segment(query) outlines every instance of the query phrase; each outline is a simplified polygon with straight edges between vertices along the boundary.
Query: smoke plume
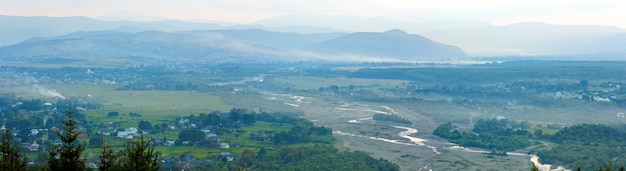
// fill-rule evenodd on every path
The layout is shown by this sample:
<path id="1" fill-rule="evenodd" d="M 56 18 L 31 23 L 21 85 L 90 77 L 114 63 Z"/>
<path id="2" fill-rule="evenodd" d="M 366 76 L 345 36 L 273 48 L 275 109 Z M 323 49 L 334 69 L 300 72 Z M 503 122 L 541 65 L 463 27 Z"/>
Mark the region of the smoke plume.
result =
<path id="1" fill-rule="evenodd" d="M 37 93 L 38 94 L 43 95 L 47 97 L 57 97 L 63 99 L 65 99 L 65 97 L 59 92 L 57 90 L 51 89 L 46 88 L 37 84 L 34 84 L 32 87 L 33 92 Z"/>

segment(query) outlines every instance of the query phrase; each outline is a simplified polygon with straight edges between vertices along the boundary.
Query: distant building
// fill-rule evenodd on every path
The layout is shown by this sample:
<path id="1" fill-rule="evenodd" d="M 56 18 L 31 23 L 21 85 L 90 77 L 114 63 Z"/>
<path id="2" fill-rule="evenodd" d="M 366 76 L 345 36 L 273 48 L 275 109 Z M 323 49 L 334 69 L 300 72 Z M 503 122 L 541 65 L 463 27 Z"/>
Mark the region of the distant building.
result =
<path id="1" fill-rule="evenodd" d="M 87 111 L 87 109 L 82 107 L 76 107 L 75 109 L 79 111 Z"/>
<path id="2" fill-rule="evenodd" d="M 217 134 L 208 134 L 206 138 L 207 140 L 216 141 L 220 138 L 219 137 Z"/>
<path id="3" fill-rule="evenodd" d="M 31 129 L 30 132 L 31 135 L 35 135 L 39 134 L 39 130 L 35 129 Z"/>
<path id="4" fill-rule="evenodd" d="M 32 144 L 28 146 L 28 150 L 32 152 L 33 151 L 38 151 L 40 146 L 40 145 L 35 142 L 35 143 Z"/>
<path id="5" fill-rule="evenodd" d="M 55 145 L 59 146 L 62 145 L 63 142 L 59 139 L 57 139 L 53 141 L 52 144 Z"/>
<path id="6" fill-rule="evenodd" d="M 219 147 L 223 149 L 227 149 L 231 147 L 230 146 L 229 143 L 221 143 L 220 142 Z"/>
<path id="7" fill-rule="evenodd" d="M 169 140 L 171 141 L 167 141 L 162 145 L 169 146 L 174 146 L 175 145 L 175 141 L 173 140 Z"/>
<path id="8" fill-rule="evenodd" d="M 57 127 L 52 127 L 51 126 L 50 131 L 56 131 L 54 132 L 61 130 Z"/>
<path id="9" fill-rule="evenodd" d="M 236 157 L 232 154 L 228 152 L 224 152 L 220 153 L 220 154 L 218 158 L 222 161 L 229 162 L 234 160 L 235 158 Z"/>
<path id="10" fill-rule="evenodd" d="M 128 132 L 124 131 L 119 131 L 118 130 L 117 137 L 121 138 L 125 138 L 130 134 Z"/>
<path id="11" fill-rule="evenodd" d="M 207 126 L 203 127 L 200 131 L 205 133 L 212 132 L 214 130 L 214 126 L 208 125 L 210 126 Z"/>

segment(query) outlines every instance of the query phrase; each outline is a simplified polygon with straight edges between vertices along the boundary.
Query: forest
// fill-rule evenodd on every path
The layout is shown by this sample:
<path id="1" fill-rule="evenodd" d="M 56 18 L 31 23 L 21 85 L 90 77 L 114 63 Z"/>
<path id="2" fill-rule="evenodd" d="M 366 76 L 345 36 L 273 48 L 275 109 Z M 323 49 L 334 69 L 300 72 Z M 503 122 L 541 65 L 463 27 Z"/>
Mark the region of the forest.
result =
<path id="1" fill-rule="evenodd" d="M 612 162 L 614 166 L 626 165 L 626 134 L 625 130 L 611 127 L 600 124 L 583 124 L 562 129 L 554 135 L 545 137 L 545 140 L 559 144 L 549 149 L 536 151 L 538 156 L 543 160 L 547 162 L 562 163 L 570 165 L 574 168 L 581 168 L 581 170 L 589 170 L 606 167 L 608 161 Z"/>
<path id="2" fill-rule="evenodd" d="M 457 130 L 454 125 L 450 123 L 440 124 L 435 130 L 433 134 L 447 139 L 451 142 L 466 147 L 474 147 L 505 152 L 517 150 L 531 146 L 531 140 L 552 142 L 557 145 L 547 148 L 532 149 L 529 153 L 538 155 L 543 163 L 557 163 L 568 166 L 568 168 L 579 168 L 582 170 L 592 170 L 605 167 L 612 168 L 607 162 L 611 162 L 614 166 L 618 166 L 626 164 L 626 158 L 624 158 L 626 153 L 626 133 L 624 129 L 615 128 L 600 124 L 582 124 L 564 128 L 552 135 L 541 134 L 538 130 L 534 136 L 530 135 L 526 130 L 521 129 L 515 130 L 511 128 L 511 125 L 515 125 L 505 119 L 498 120 L 494 119 L 484 120 L 479 118 L 471 132 L 462 132 Z"/>
<path id="3" fill-rule="evenodd" d="M 524 148 L 530 146 L 530 141 L 528 140 L 529 134 L 526 130 L 515 130 L 509 127 L 510 123 L 505 119 L 491 119 L 487 120 L 479 119 L 474 125 L 472 132 L 461 132 L 455 129 L 451 123 L 440 124 L 434 131 L 433 134 L 448 139 L 453 143 L 468 147 L 476 147 L 486 149 L 501 151 L 510 151 Z"/>

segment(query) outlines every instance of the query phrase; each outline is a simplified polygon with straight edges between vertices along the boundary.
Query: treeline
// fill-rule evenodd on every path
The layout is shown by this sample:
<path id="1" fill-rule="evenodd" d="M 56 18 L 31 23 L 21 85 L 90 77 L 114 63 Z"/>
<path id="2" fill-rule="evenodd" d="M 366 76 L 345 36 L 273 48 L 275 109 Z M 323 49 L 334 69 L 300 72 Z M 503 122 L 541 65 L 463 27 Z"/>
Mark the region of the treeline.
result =
<path id="1" fill-rule="evenodd" d="M 527 147 L 531 144 L 528 139 L 529 133 L 525 130 L 515 130 L 511 128 L 508 120 L 504 119 L 499 120 L 495 119 L 486 120 L 480 119 L 474 124 L 473 132 L 461 132 L 455 129 L 455 127 L 450 123 L 441 124 L 435 129 L 433 134 L 447 139 L 451 142 L 466 147 L 475 147 L 495 150 L 504 151 L 509 151 Z"/>
<path id="2" fill-rule="evenodd" d="M 301 143 L 325 143 L 327 144 L 332 142 L 327 141 L 323 141 L 322 136 L 328 136 L 332 135 L 332 129 L 322 126 L 315 126 L 312 122 L 305 120 L 300 120 L 293 124 L 295 125 L 288 131 L 283 131 L 279 132 L 274 135 L 272 140 L 274 145 L 283 145 Z"/>
<path id="3" fill-rule="evenodd" d="M 339 151 L 331 145 L 315 145 L 305 146 L 284 146 L 277 149 L 270 149 L 262 148 L 255 152 L 250 150 L 244 150 L 241 156 L 227 166 L 227 170 L 331 170 L 354 171 L 399 171 L 399 166 L 384 159 L 376 159 L 363 152 L 359 152 Z"/>
<path id="4" fill-rule="evenodd" d="M 537 135 L 536 138 L 556 143 L 553 147 L 541 150 L 532 150 L 531 153 L 536 153 L 540 158 L 543 163 L 558 163 L 569 168 L 578 168 L 582 170 L 597 170 L 597 168 L 607 168 L 599 170 L 617 170 L 606 163 L 610 161 L 617 166 L 626 165 L 626 131 L 599 124 L 583 124 L 570 127 L 564 128 L 553 135 Z M 450 123 L 441 124 L 435 129 L 433 134 L 447 139 L 451 142 L 462 146 L 483 148 L 488 149 L 506 151 L 514 150 L 524 148 L 530 145 L 529 139 L 531 136 L 526 130 L 520 129 L 513 129 L 512 126 L 526 125 L 524 123 L 510 122 L 505 119 L 498 120 L 494 119 L 488 120 L 478 120 L 475 124 L 471 132 L 463 132 L 459 131 Z"/>
<path id="5" fill-rule="evenodd" d="M 592 170 L 596 168 L 602 168 L 606 166 L 608 161 L 611 161 L 618 166 L 626 164 L 626 131 L 599 124 L 583 124 L 562 129 L 554 135 L 546 137 L 546 140 L 552 141 L 559 144 L 549 149 L 537 151 L 537 154 L 543 162 L 550 163 L 563 163 L 572 168 L 579 168 L 583 170 Z"/>
<path id="6" fill-rule="evenodd" d="M 378 113 L 373 115 L 373 119 L 376 120 L 382 121 L 386 121 L 403 124 L 411 124 L 412 122 L 406 119 L 396 115 L 392 114 L 380 114 Z"/>
<path id="7" fill-rule="evenodd" d="M 346 77 L 353 78 L 399 79 L 400 80 L 410 80 L 416 82 L 426 82 L 434 84 L 451 85 L 461 85 L 464 83 L 478 83 L 509 82 L 513 76 L 518 80 L 532 80 L 541 78 L 545 79 L 556 78 L 572 78 L 579 79 L 582 72 L 586 78 L 607 79 L 624 79 L 626 74 L 623 68 L 624 62 L 610 62 L 604 61 L 600 62 L 562 61 L 512 61 L 494 65 L 481 65 L 481 67 L 458 67 L 454 68 L 446 67 L 401 68 L 386 68 L 382 69 L 374 68 L 361 69 L 357 71 L 346 74 Z"/>

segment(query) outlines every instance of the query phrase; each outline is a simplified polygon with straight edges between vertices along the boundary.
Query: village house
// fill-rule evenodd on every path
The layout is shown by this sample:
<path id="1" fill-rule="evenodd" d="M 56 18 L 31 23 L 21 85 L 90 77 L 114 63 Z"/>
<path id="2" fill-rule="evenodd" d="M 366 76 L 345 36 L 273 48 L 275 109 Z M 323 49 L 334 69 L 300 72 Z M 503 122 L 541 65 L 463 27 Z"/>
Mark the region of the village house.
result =
<path id="1" fill-rule="evenodd" d="M 210 126 L 207 126 L 203 127 L 200 131 L 205 133 L 212 132 L 213 129 L 214 131 L 214 126 L 208 125 Z"/>
<path id="2" fill-rule="evenodd" d="M 262 131 L 260 131 L 254 136 L 249 137 L 252 139 L 254 139 L 258 141 L 271 141 L 271 140 L 270 136 L 266 133 Z"/>
<path id="3" fill-rule="evenodd" d="M 175 141 L 173 140 L 169 140 L 164 143 L 163 144 L 163 145 L 168 146 L 174 146 L 175 145 Z"/>
<path id="4" fill-rule="evenodd" d="M 61 130 L 57 127 L 52 127 L 51 126 L 50 131 L 56 131 L 54 132 Z"/>
<path id="5" fill-rule="evenodd" d="M 58 146 L 62 145 L 63 142 L 59 139 L 57 139 L 53 141 L 52 144 Z"/>
<path id="6" fill-rule="evenodd" d="M 117 133 L 117 137 L 121 138 L 125 138 L 128 137 L 129 133 L 125 131 L 118 131 Z"/>
<path id="7" fill-rule="evenodd" d="M 229 143 L 221 143 L 220 142 L 219 147 L 223 149 L 227 149 L 231 147 L 230 146 Z"/>
<path id="8" fill-rule="evenodd" d="M 154 145 L 162 145 L 164 142 L 164 138 L 152 138 L 151 141 Z"/>
<path id="9" fill-rule="evenodd" d="M 215 141 L 219 140 L 219 136 L 216 134 L 208 134 L 206 137 L 206 139 L 211 141 Z"/>
<path id="10" fill-rule="evenodd" d="M 88 134 L 84 133 L 79 133 L 78 136 L 80 138 L 87 138 L 88 136 Z"/>
<path id="11" fill-rule="evenodd" d="M 28 146 L 28 150 L 32 152 L 34 151 L 38 151 L 40 146 L 39 144 L 35 142 L 36 143 L 33 143 Z"/>
<path id="12" fill-rule="evenodd" d="M 232 154 L 228 152 L 224 152 L 220 153 L 220 154 L 218 158 L 222 161 L 229 162 L 234 160 L 235 158 L 236 157 Z"/>
<path id="13" fill-rule="evenodd" d="M 30 132 L 31 135 L 38 135 L 39 134 L 39 130 L 35 129 L 31 129 Z"/>

